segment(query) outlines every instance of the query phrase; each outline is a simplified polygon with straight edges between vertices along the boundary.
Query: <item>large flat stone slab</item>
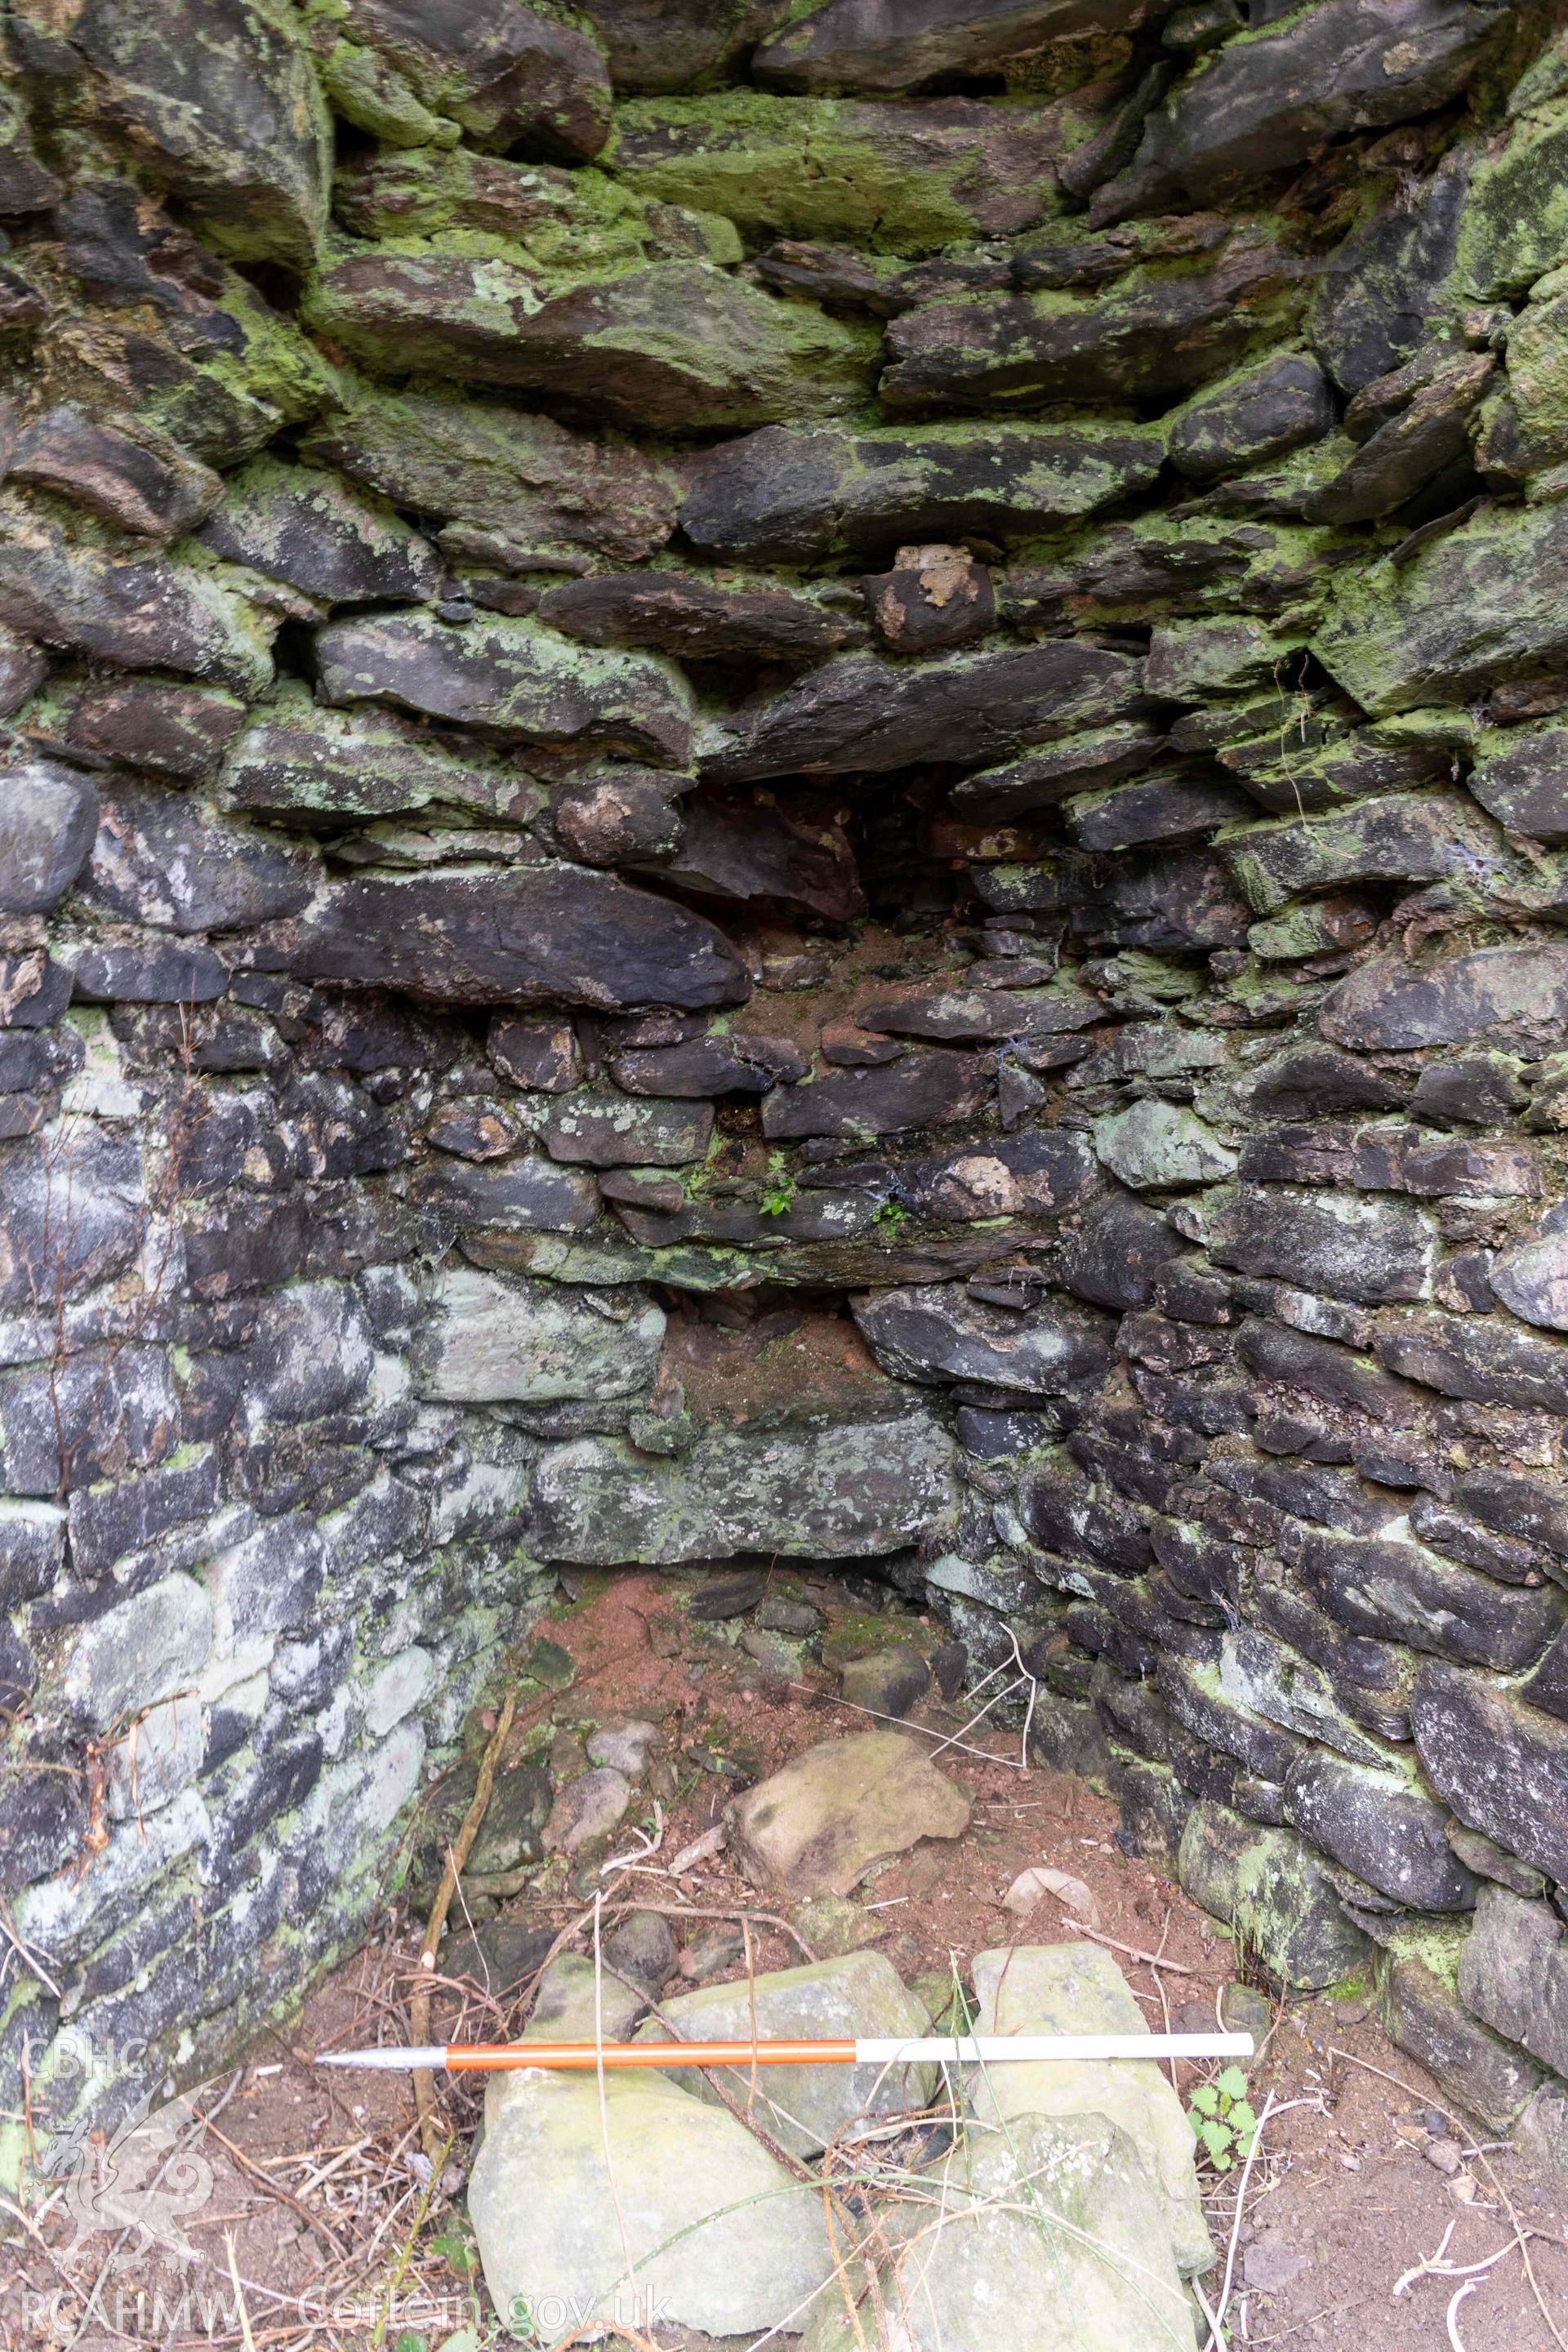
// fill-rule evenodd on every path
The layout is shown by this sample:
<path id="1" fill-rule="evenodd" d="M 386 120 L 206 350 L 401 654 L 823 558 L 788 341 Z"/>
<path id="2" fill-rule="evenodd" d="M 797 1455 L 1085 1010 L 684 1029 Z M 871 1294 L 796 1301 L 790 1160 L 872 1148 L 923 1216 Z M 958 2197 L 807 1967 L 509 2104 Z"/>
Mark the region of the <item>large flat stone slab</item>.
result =
<path id="1" fill-rule="evenodd" d="M 803 1429 L 710 1429 L 679 1458 L 645 1455 L 616 1438 L 589 1437 L 555 1446 L 542 1457 L 534 1481 L 534 1548 L 541 1558 L 588 1565 L 669 1564 L 754 1552 L 826 1558 L 876 1555 L 901 1548 L 937 1522 L 949 1506 L 956 1452 L 934 1415 L 918 1413 Z"/>
<path id="2" fill-rule="evenodd" d="M 656 2296 L 661 2317 L 715 2336 L 799 2326 L 832 2266 L 817 2189 L 795 2180 L 736 2117 L 657 2074 L 606 2075 L 602 2107 L 596 2076 L 531 2070 L 496 2076 L 487 2093 L 483 2136 L 469 2180 L 468 2204 L 489 2287 L 504 2326 L 536 2342 L 605 2317 L 636 2325 Z M 596 2012 L 592 1963 L 570 1958 L 553 1965 L 524 2038 L 594 2039 L 596 2022 L 607 2040 L 625 2034 L 638 1998 L 605 1978 Z"/>
<path id="3" fill-rule="evenodd" d="M 732 1843 L 749 1877 L 796 1895 L 848 1894 L 879 1861 L 906 1851 L 928 1837 L 955 1839 L 969 1826 L 969 1799 L 931 1763 L 925 1744 L 897 1732 L 876 1730 L 820 1743 L 735 1800 L 729 1811 Z"/>
<path id="4" fill-rule="evenodd" d="M 1141 2150 L 1104 2116 L 1028 2114 L 997 2135 L 974 2130 L 927 2171 L 931 2203 L 895 2208 L 884 2224 L 892 2252 L 879 2282 L 879 2302 L 889 2317 L 891 2342 L 910 2352 L 1167 2352 L 1190 2342 L 1193 2323 Z M 837 2289 L 823 2297 L 805 2334 L 802 2352 L 856 2352 L 859 2344 L 876 2341 L 877 2309 L 860 2273 L 852 2291 L 867 2299 L 852 2316 Z"/>
<path id="5" fill-rule="evenodd" d="M 858 2039 L 922 2035 L 931 2030 L 926 2012 L 884 1954 L 862 1951 L 741 1980 L 706 1986 L 662 2003 L 683 2038 L 746 2041 L 754 2031 L 760 2039 Z M 900 2113 L 925 2105 L 935 2089 L 936 2068 L 913 2064 L 906 2067 L 792 2066 L 761 2069 L 755 2085 L 755 2111 L 773 2138 L 802 2158 L 816 2156 L 856 2117 Z M 717 2098 L 695 2069 L 670 2070 L 669 2078 L 699 2097 Z M 733 2088 L 752 2097 L 750 2075 L 736 2072 L 728 2077 Z M 651 2021 L 644 2033 L 662 2037 L 664 2028 Z"/>
<path id="6" fill-rule="evenodd" d="M 968 2085 L 968 2099 L 977 2117 L 1004 2121 L 1036 2115 L 1062 2118 L 1100 2114 L 1124 2131 L 1142 2154 L 1179 2268 L 1184 2274 L 1204 2270 L 1215 2260 L 1196 2182 L 1192 2134 L 1176 2092 L 1152 2059 L 1146 2063 L 1078 2061 L 973 2070 Z M 974 2031 L 980 2034 L 1143 2032 L 1149 2028 L 1118 1964 L 1106 1949 L 1080 1941 L 1054 1946 L 1004 1948 L 976 1954 L 973 1972 L 978 2009 Z"/>
<path id="7" fill-rule="evenodd" d="M 561 863 L 498 873 L 457 869 L 404 876 L 374 876 L 330 885 L 307 914 L 293 964 L 296 975 L 361 988 L 389 985 L 428 1001 L 482 1004 L 584 1003 L 609 1011 L 651 1003 L 691 1008 L 742 1002 L 751 991 L 746 972 L 722 933 L 702 917 L 630 887 L 612 875 Z"/>
<path id="8" fill-rule="evenodd" d="M 594 1291 L 591 1306 L 581 1291 L 521 1276 L 453 1265 L 441 1269 L 426 1292 L 428 1317 L 416 1344 L 414 1381 L 417 1394 L 446 1402 L 545 1402 L 574 1398 L 614 1399 L 640 1392 L 654 1381 L 665 1326 L 663 1310 L 644 1294 Z"/>

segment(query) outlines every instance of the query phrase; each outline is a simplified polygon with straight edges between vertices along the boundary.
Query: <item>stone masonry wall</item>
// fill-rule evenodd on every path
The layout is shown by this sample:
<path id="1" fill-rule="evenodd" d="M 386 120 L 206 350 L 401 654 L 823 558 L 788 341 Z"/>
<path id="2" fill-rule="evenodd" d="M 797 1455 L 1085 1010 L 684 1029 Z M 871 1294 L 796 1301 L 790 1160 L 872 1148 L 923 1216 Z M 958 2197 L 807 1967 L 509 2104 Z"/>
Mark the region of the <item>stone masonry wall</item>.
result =
<path id="1" fill-rule="evenodd" d="M 1552 10 L 1465 0 L 11 0 L 0 94 L 0 2112 L 13 2170 L 34 2132 L 119 2115 L 154 2081 L 212 2072 L 362 1929 L 479 1697 L 567 1565 L 854 1558 L 935 1599 L 981 1673 L 1021 1654 L 1040 1755 L 1105 1778 L 1137 1843 L 1289 1981 L 1326 1985 L 1374 1964 L 1386 2024 L 1491 2127 L 1563 2145 L 1568 2123 L 1568 43 Z"/>

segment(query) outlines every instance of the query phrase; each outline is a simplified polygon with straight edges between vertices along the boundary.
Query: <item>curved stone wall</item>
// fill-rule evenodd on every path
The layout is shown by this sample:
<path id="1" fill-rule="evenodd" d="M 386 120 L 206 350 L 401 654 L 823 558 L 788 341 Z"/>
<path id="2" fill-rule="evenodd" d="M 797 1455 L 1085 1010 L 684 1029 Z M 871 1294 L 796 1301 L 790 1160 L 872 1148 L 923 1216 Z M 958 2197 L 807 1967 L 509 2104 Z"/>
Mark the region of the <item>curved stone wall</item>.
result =
<path id="1" fill-rule="evenodd" d="M 1568 1115 L 1568 48 L 1552 11 L 1455 0 L 595 0 L 546 14 L 509 0 L 171 0 L 153 40 L 132 0 L 14 0 L 0 101 L 5 480 L 0 485 L 0 1486 L 4 2130 L 111 2117 L 163 2075 L 208 2073 L 363 1927 L 418 1798 L 561 1564 L 857 1558 L 934 1597 L 982 1670 L 1024 1645 L 1041 1755 L 1106 1777 L 1134 1839 L 1292 1982 L 1322 1985 L 1375 1960 L 1385 2021 L 1490 2126 L 1561 2139 L 1566 2105 Z"/>

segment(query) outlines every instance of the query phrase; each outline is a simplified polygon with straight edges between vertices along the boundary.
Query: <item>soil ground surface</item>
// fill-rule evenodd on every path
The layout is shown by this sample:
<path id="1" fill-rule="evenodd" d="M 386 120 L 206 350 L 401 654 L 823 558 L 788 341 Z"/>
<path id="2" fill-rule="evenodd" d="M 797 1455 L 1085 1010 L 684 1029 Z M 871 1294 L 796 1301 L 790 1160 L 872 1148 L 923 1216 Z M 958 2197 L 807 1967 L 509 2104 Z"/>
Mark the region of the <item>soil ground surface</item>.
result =
<path id="1" fill-rule="evenodd" d="M 290 2032 L 271 2037 L 235 2074 L 187 2095 L 177 2133 L 138 2159 L 145 2200 L 98 2209 L 63 2186 L 0 2239 L 0 2346 L 9 2352 L 89 2352 L 133 2342 L 177 2352 L 220 2346 L 433 2352 L 505 2345 L 481 2283 L 461 2196 L 479 2095 L 450 2081 L 439 2094 L 446 2158 L 425 2157 L 408 2077 L 314 2069 L 313 2052 L 407 2039 L 424 1916 L 416 1871 L 412 1892 L 386 1901 L 365 1948 L 321 1987 Z M 1223 2339 L 1249 2352 L 1568 2352 L 1568 2195 L 1504 2150 L 1482 2146 L 1419 2068 L 1385 2041 L 1365 1999 L 1271 1998 L 1275 2021 L 1248 2080 L 1254 2108 L 1274 2102 L 1238 2209 L 1239 2168 L 1202 2174 L 1219 2264 L 1205 2282 L 1213 2303 L 1231 2274 Z M 810 1651 L 791 1673 L 783 1644 L 740 1646 L 751 1619 L 702 1624 L 684 1613 L 696 1582 L 631 1572 L 579 1577 L 546 1632 L 576 1669 L 566 1690 L 524 1685 L 501 1774 L 525 1752 L 637 1717 L 660 1726 L 662 1798 L 627 1817 L 610 1859 L 655 1845 L 637 1866 L 547 1865 L 520 1895 L 458 1894 L 451 1934 L 504 1911 L 576 1950 L 592 1950 L 591 1880 L 598 1880 L 604 1933 L 637 1902 L 672 1907 L 688 1950 L 717 1935 L 715 1978 L 744 1974 L 745 1951 L 722 1956 L 723 1931 L 743 1921 L 757 1971 L 795 1965 L 801 1945 L 722 1852 L 672 1878 L 668 1863 L 719 1821 L 731 1792 L 821 1739 L 866 1727 Z M 973 1952 L 1003 1943 L 1068 1941 L 1091 1928 L 1115 1950 L 1152 2025 L 1206 2023 L 1237 1968 L 1230 1939 L 1157 1871 L 1118 1846 L 1115 1808 L 1073 1778 L 1021 1765 L 1018 1721 L 1001 1728 L 975 1699 L 926 1703 L 914 1722 L 974 1808 L 966 1835 L 899 1858 L 858 1890 L 858 1938 L 887 1953 L 904 1977 L 964 1970 Z M 774 1587 L 823 1611 L 829 1652 L 900 1638 L 936 1648 L 942 1629 L 897 1608 L 880 1622 L 872 1582 L 775 1575 Z M 436 2028 L 441 2038 L 504 2039 L 525 2017 L 531 1988 L 486 1983 L 484 1964 L 458 1981 L 437 1969 Z M 1093 1920 L 1048 1897 L 1024 1921 L 1001 1906 L 1019 1872 L 1045 1863 L 1084 1882 Z M 170 2246 L 118 2216 L 156 2209 L 183 2244 Z M 1178 2069 L 1184 2098 L 1212 2070 Z M 661 2350 L 690 2340 L 656 2329 Z"/>

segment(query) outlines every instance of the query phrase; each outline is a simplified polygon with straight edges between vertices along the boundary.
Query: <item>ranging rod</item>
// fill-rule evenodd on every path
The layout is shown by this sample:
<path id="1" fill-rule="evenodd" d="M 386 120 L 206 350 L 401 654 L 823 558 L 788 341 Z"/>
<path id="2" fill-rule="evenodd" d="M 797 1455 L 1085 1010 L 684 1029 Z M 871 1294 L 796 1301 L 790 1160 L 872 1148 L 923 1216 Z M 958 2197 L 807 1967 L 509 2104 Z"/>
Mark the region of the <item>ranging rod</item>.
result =
<path id="1" fill-rule="evenodd" d="M 916 2063 L 984 2064 L 1063 2061 L 1121 2061 L 1245 2059 L 1255 2054 L 1250 2034 L 1214 2032 L 1068 2035 L 944 2036 L 905 2039 L 720 2041 L 608 2042 L 534 2041 L 496 2045 L 477 2044 L 394 2046 L 319 2054 L 318 2065 L 404 2071 L 489 2072 L 527 2070 L 606 2071 L 685 2066 L 743 2068 L 809 2064 L 881 2066 Z"/>

